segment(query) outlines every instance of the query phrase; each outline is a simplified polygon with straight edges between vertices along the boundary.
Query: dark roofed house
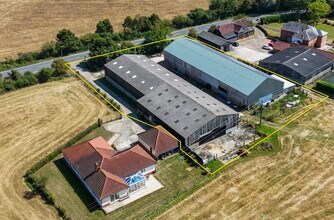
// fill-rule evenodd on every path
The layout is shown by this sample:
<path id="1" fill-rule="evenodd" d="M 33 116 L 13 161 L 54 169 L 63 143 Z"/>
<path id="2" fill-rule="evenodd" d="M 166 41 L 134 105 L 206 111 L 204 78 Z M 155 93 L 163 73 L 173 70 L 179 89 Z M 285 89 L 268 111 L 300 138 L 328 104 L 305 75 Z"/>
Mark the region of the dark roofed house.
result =
<path id="1" fill-rule="evenodd" d="M 214 34 L 227 40 L 232 42 L 252 35 L 254 34 L 254 29 L 251 24 L 249 20 L 242 18 L 244 19 L 239 19 L 231 22 L 218 25 L 214 30 L 213 33 Z"/>
<path id="2" fill-rule="evenodd" d="M 291 48 L 286 49 L 271 56 L 259 62 L 260 66 L 264 67 L 300 83 L 305 84 L 311 83 L 322 76 L 333 68 L 333 59 L 331 59 L 330 54 L 325 54 L 321 51 L 317 49 L 311 48 Z"/>
<path id="3" fill-rule="evenodd" d="M 285 24 L 281 29 L 281 34 L 280 38 L 284 41 L 295 43 L 297 43 L 305 45 L 309 47 L 317 47 L 319 48 L 325 45 L 327 40 L 327 32 L 317 29 L 315 27 L 305 24 L 293 21 L 290 21 Z"/>
<path id="4" fill-rule="evenodd" d="M 204 31 L 203 31 L 198 34 L 198 39 L 203 42 L 216 48 L 219 49 L 226 51 L 230 51 L 232 46 L 228 41 L 223 38 L 208 32 Z"/>
<path id="5" fill-rule="evenodd" d="M 157 126 L 139 134 L 138 133 L 139 144 L 141 145 L 157 159 L 159 158 L 163 158 L 178 151 L 179 144 L 177 140 L 173 137 L 165 130 L 160 126 Z"/>
<path id="6" fill-rule="evenodd" d="M 100 206 L 105 206 L 110 204 L 110 203 L 119 201 L 129 197 L 132 193 L 146 186 L 146 177 L 150 174 L 155 172 L 156 168 L 156 161 L 138 144 L 131 148 L 121 152 L 116 151 L 101 137 L 99 137 L 94 139 L 62 150 L 64 158 L 68 165 Z"/>

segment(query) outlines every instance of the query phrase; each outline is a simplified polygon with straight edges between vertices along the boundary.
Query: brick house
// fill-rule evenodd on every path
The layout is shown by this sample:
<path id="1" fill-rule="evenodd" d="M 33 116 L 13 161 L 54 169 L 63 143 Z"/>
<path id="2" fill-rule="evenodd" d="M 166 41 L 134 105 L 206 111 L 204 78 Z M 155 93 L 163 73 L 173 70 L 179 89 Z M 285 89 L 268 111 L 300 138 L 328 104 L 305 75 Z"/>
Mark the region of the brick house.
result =
<path id="1" fill-rule="evenodd" d="M 239 19 L 231 22 L 218 25 L 214 30 L 213 33 L 214 34 L 227 40 L 231 42 L 250 36 L 254 34 L 254 29 L 251 24 L 249 20 L 245 19 Z"/>
<path id="2" fill-rule="evenodd" d="M 318 47 L 318 48 L 322 47 L 326 44 L 327 38 L 327 32 L 317 29 L 315 27 L 305 24 L 293 21 L 290 21 L 285 24 L 281 29 L 281 37 L 280 35 L 281 40 L 294 43 L 306 45 L 308 47 Z"/>

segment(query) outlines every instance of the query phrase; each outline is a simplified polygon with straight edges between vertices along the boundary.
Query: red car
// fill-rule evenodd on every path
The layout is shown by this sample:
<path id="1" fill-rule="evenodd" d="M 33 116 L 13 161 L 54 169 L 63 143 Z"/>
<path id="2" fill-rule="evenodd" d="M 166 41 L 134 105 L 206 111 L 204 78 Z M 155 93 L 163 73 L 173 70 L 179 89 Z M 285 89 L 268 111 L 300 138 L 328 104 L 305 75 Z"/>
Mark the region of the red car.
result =
<path id="1" fill-rule="evenodd" d="M 268 43 L 268 46 L 273 47 L 274 47 L 275 42 L 272 41 Z"/>

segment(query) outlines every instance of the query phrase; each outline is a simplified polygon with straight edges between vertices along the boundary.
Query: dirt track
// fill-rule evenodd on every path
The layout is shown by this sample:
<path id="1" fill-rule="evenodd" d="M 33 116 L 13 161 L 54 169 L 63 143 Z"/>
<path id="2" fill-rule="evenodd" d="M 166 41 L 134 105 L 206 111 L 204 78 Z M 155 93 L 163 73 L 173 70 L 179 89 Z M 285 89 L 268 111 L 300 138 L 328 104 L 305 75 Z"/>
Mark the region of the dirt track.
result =
<path id="1" fill-rule="evenodd" d="M 108 111 L 106 106 L 91 94 L 87 90 L 84 86 L 74 79 L 69 79 L 65 81 L 53 82 L 24 89 L 13 92 L 0 96 L 0 130 L 1 134 L 0 143 L 0 213 L 1 219 L 48 219 L 57 218 L 55 211 L 48 206 L 39 198 L 35 198 L 28 200 L 23 198 L 24 194 L 28 189 L 23 181 L 22 177 L 26 170 L 43 156 L 62 144 L 87 127 Z"/>
<path id="2" fill-rule="evenodd" d="M 158 13 L 160 17 L 170 19 L 174 16 L 180 14 L 187 14 L 191 9 L 198 8 L 207 8 L 209 0 L 172 0 L 174 1 L 165 0 L 85 0 L 0 0 L 0 60 L 9 57 L 16 57 L 18 52 L 26 52 L 39 49 L 46 41 L 55 41 L 56 34 L 63 28 L 69 29 L 75 33 L 80 35 L 86 33 L 95 31 L 95 27 L 98 21 L 105 18 L 109 18 L 116 30 L 119 30 L 124 19 L 127 15 L 134 16 L 137 14 L 146 15 L 153 13 Z"/>
<path id="3" fill-rule="evenodd" d="M 295 128 L 287 127 L 281 137 L 282 151 L 274 157 L 261 157 L 236 166 L 229 170 L 187 199 L 163 214 L 159 219 L 280 219 L 293 219 L 297 218 L 320 219 L 334 219 L 334 213 L 334 105 L 332 101 L 324 104 L 310 113 L 299 121 L 299 125 Z"/>

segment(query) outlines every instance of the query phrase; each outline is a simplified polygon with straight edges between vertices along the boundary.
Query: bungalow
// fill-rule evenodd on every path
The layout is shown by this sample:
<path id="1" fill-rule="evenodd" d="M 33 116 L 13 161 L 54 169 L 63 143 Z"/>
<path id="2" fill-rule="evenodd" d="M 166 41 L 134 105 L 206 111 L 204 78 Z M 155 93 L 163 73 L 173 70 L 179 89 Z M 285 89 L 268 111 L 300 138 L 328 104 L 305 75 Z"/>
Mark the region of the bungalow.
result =
<path id="1" fill-rule="evenodd" d="M 139 134 L 138 135 L 139 144 L 145 149 L 154 157 L 157 159 L 161 159 L 178 151 L 179 144 L 177 140 L 173 137 L 165 130 L 160 126 L 157 126 Z"/>
<path id="2" fill-rule="evenodd" d="M 146 186 L 146 179 L 148 176 L 156 171 L 156 161 L 138 144 L 131 148 L 120 152 L 115 151 L 102 137 L 98 137 L 91 140 L 62 150 L 66 163 L 85 187 L 97 203 L 101 206 L 105 206 L 118 201 L 121 201 L 131 196 L 131 193 L 138 191 Z"/>

